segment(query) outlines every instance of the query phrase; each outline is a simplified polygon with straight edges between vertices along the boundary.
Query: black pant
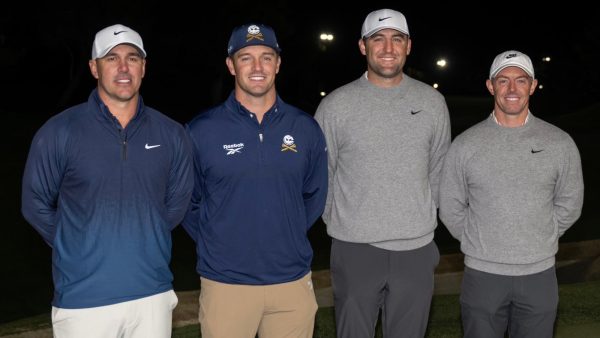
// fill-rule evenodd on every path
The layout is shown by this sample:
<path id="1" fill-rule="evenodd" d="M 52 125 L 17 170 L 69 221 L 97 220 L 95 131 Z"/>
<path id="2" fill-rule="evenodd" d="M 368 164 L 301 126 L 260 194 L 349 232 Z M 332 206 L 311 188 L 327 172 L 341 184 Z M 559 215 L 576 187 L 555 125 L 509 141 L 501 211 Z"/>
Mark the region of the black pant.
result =
<path id="1" fill-rule="evenodd" d="M 333 239 L 330 268 L 334 297 L 337 337 L 344 338 L 365 338 L 374 336 L 379 310 L 382 309 L 382 325 L 384 337 L 423 337 L 426 330 L 434 284 L 434 271 L 439 261 L 439 252 L 434 241 L 419 249 L 404 251 L 394 251 L 382 249 L 366 244 L 345 242 Z"/>
<path id="2" fill-rule="evenodd" d="M 552 338 L 558 303 L 558 286 L 554 267 L 538 273 L 524 276 L 506 276 L 487 273 L 466 267 L 463 278 L 460 297 L 461 307 L 461 313 L 465 338 L 503 338 L 508 328 L 510 338 Z"/>

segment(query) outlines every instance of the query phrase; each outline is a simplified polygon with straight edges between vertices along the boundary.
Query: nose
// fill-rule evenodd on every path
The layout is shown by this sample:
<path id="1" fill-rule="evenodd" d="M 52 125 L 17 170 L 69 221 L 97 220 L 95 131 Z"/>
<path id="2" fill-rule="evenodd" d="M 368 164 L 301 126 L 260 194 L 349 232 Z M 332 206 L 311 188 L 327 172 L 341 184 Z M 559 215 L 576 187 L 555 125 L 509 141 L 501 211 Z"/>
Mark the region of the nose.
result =
<path id="1" fill-rule="evenodd" d="M 384 47 L 384 51 L 389 53 L 392 52 L 393 52 L 393 41 L 390 39 L 385 39 Z"/>
<path id="2" fill-rule="evenodd" d="M 119 61 L 118 68 L 119 72 L 127 72 L 128 70 L 128 64 L 126 59 L 119 59 Z"/>
<path id="3" fill-rule="evenodd" d="M 262 70 L 262 63 L 260 58 L 255 58 L 253 62 L 253 69 L 258 71 Z"/>

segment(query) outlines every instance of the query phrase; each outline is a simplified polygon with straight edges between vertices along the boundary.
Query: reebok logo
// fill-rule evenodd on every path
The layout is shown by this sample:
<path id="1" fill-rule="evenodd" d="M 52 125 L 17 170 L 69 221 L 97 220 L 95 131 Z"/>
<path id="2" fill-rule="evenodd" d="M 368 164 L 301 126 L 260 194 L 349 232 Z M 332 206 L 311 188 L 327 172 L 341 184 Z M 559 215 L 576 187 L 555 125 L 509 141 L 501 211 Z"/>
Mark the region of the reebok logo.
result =
<path id="1" fill-rule="evenodd" d="M 145 144 L 145 149 L 151 149 L 155 148 L 160 147 L 160 144 L 154 145 L 148 145 L 148 143 Z"/>
<path id="2" fill-rule="evenodd" d="M 236 143 L 238 144 L 223 145 L 223 149 L 227 152 L 226 155 L 232 155 L 237 153 L 241 153 L 241 151 L 244 147 L 244 144 L 242 143 Z"/>
<path id="3" fill-rule="evenodd" d="M 124 32 L 127 32 L 123 30 L 124 31 L 120 31 L 116 32 L 116 31 L 112 33 L 115 35 L 115 36 L 120 34 Z"/>
<path id="4" fill-rule="evenodd" d="M 421 112 L 421 110 L 419 110 L 415 111 L 411 110 L 411 114 L 414 115 L 415 115 Z"/>
<path id="5" fill-rule="evenodd" d="M 543 149 L 535 150 L 532 148 L 531 151 L 532 154 L 538 153 L 543 151 Z"/>
<path id="6" fill-rule="evenodd" d="M 379 18 L 378 21 L 380 21 L 380 22 L 391 18 L 391 16 L 389 17 Z"/>

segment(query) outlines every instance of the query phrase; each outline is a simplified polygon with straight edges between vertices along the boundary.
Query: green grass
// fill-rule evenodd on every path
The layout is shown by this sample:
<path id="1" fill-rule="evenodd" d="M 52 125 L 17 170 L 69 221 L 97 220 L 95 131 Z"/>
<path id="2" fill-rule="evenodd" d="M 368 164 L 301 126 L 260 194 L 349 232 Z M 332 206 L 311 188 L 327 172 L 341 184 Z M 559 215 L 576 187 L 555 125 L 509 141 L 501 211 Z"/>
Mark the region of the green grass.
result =
<path id="1" fill-rule="evenodd" d="M 571 284 L 560 284 L 559 289 L 560 300 L 556 324 L 556 338 L 600 337 L 600 280 L 588 282 Z M 458 295 L 435 295 L 433 300 L 426 338 L 458 338 L 462 336 Z M 44 314 L 0 325 L 0 336 L 50 328 L 49 314 Z M 319 308 L 316 317 L 314 338 L 335 338 L 334 309 L 330 308 Z M 196 338 L 200 337 L 198 324 L 175 328 L 173 332 L 173 338 Z M 376 337 L 382 337 L 379 331 Z"/>
<path id="2" fill-rule="evenodd" d="M 600 281 L 560 285 L 559 294 L 560 300 L 556 325 L 556 338 L 563 338 L 596 337 L 600 336 Z M 431 313 L 426 338 L 462 338 L 462 332 L 460 320 L 459 295 L 438 295 L 433 297 Z M 317 313 L 316 318 L 314 338 L 335 338 L 335 329 L 333 308 L 320 308 Z M 200 336 L 198 325 L 191 325 L 186 327 L 176 328 L 173 332 L 173 338 L 196 338 Z M 382 337 L 379 331 L 376 337 Z"/>

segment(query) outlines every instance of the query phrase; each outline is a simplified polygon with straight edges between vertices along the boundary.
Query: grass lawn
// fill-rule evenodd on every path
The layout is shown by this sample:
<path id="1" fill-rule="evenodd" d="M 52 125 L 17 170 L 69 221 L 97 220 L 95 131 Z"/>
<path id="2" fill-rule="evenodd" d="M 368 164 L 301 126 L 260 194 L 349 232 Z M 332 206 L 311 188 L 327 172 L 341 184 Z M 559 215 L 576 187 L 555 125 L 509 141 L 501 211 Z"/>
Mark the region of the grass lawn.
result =
<path id="1" fill-rule="evenodd" d="M 556 323 L 555 338 L 600 337 L 600 280 L 591 282 L 560 285 L 559 293 L 560 299 L 558 314 Z M 460 320 L 460 307 L 457 295 L 438 295 L 433 298 L 431 313 L 426 338 L 462 338 L 462 332 Z M 317 311 L 314 338 L 335 338 L 334 314 L 333 308 L 321 308 Z M 173 338 L 196 338 L 201 336 L 197 324 L 179 328 L 173 330 Z M 382 337 L 381 332 L 378 332 L 377 337 Z"/>
<path id="2" fill-rule="evenodd" d="M 600 337 L 600 281 L 569 284 L 560 284 L 559 289 L 560 300 L 556 325 L 555 338 L 569 338 Z M 433 299 L 428 329 L 426 338 L 457 338 L 462 336 L 460 320 L 460 308 L 457 295 L 435 295 Z M 45 314 L 0 325 L 0 336 L 22 333 L 28 331 L 45 330 L 44 334 L 34 336 L 39 337 L 51 337 L 50 329 L 49 314 Z M 335 338 L 335 333 L 333 308 L 321 308 L 317 311 L 314 338 Z M 198 324 L 173 329 L 173 338 L 196 338 L 200 337 Z M 376 337 L 382 337 L 379 331 Z M 30 333 L 27 337 L 34 337 Z"/>

